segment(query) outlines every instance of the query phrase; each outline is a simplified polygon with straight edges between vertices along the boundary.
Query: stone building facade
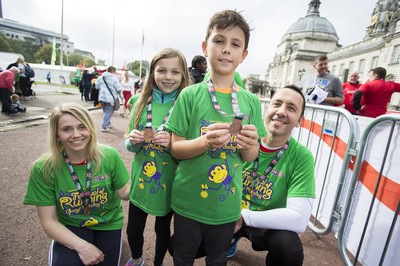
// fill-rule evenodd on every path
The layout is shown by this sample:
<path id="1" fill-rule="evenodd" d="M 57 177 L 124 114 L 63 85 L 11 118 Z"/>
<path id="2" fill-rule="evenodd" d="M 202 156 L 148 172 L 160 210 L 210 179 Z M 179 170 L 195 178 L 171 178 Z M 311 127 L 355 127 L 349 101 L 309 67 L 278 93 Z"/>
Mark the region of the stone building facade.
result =
<path id="1" fill-rule="evenodd" d="M 317 55 L 326 54 L 329 59 L 330 72 L 340 77 L 342 81 L 347 81 L 347 77 L 350 72 L 356 70 L 360 72 L 360 81 L 365 82 L 368 78 L 368 73 L 371 68 L 378 66 L 386 68 L 388 73 L 387 79 L 392 79 L 400 82 L 400 9 L 399 0 L 378 0 L 371 16 L 371 22 L 368 26 L 365 38 L 357 43 L 344 47 L 338 43 L 339 38 L 333 25 L 325 18 L 319 15 L 320 0 L 311 0 L 305 17 L 298 19 L 287 31 L 283 36 L 273 60 L 267 69 L 265 78 L 268 83 L 268 90 L 273 91 L 288 84 L 297 84 L 303 76 L 313 72 L 312 62 Z"/>

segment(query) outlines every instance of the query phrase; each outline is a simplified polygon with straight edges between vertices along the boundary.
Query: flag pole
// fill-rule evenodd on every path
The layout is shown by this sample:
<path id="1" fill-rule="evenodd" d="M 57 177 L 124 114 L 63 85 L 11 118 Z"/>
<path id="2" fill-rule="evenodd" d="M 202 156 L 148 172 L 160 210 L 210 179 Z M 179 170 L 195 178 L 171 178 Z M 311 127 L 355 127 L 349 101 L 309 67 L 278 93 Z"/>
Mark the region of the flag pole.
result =
<path id="1" fill-rule="evenodd" d="M 115 39 L 115 7 L 114 5 L 113 16 L 113 29 L 112 44 L 112 61 L 111 65 L 114 66 L 114 55 Z"/>
<path id="2" fill-rule="evenodd" d="M 61 37 L 60 43 L 60 92 L 63 92 L 63 80 L 61 77 L 63 77 L 63 16 L 64 10 L 63 12 L 64 4 L 64 0 L 62 0 L 61 5 L 62 3 L 61 12 L 61 34 L 60 39 Z"/>
<path id="3" fill-rule="evenodd" d="M 144 30 L 142 30 L 142 38 L 141 53 L 140 64 L 139 77 L 141 80 L 142 76 L 142 60 L 143 54 L 144 38 Z"/>

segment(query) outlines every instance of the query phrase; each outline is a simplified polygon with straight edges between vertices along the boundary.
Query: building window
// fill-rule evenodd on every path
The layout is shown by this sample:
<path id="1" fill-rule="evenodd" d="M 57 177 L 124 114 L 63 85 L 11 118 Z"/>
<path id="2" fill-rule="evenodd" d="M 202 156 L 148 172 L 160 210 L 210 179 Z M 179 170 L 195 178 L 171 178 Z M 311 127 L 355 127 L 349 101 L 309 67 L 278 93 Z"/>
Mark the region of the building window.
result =
<path id="1" fill-rule="evenodd" d="M 395 45 L 397 46 L 394 46 L 391 62 L 391 63 L 396 64 L 396 63 L 400 63 L 400 45 Z"/>
<path id="2" fill-rule="evenodd" d="M 340 66 L 338 76 L 341 76 L 343 73 L 344 67 L 344 63 L 340 64 Z"/>
<path id="3" fill-rule="evenodd" d="M 376 56 L 372 58 L 371 63 L 371 69 L 376 68 L 378 64 L 378 56 Z"/>
<path id="4" fill-rule="evenodd" d="M 361 59 L 359 63 L 359 71 L 358 69 L 359 74 L 360 74 L 364 73 L 365 63 L 365 59 Z"/>
<path id="5" fill-rule="evenodd" d="M 349 64 L 349 73 L 353 72 L 354 68 L 354 61 L 351 61 Z"/>
<path id="6" fill-rule="evenodd" d="M 335 64 L 332 68 L 332 74 L 336 75 L 336 66 Z"/>

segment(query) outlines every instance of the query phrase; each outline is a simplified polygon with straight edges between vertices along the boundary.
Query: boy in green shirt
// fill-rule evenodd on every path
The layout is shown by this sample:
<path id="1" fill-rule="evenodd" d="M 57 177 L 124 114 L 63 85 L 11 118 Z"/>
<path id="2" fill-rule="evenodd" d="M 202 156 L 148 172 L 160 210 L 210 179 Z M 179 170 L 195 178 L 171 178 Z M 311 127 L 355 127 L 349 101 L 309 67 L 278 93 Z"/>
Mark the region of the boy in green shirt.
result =
<path id="1" fill-rule="evenodd" d="M 266 135 L 261 115 L 261 106 L 258 97 L 240 87 L 234 80 L 235 68 L 246 59 L 250 32 L 250 27 L 242 16 L 236 11 L 227 10 L 217 13 L 210 19 L 205 40 L 202 44 L 203 53 L 208 59 L 211 70 L 209 78 L 197 84 L 185 88 L 179 96 L 166 125 L 172 132 L 171 147 L 172 156 L 180 160 L 172 188 L 172 207 L 174 211 L 174 265 L 192 265 L 202 239 L 207 249 L 206 259 L 208 265 L 226 265 L 226 253 L 229 248 L 236 221 L 240 218 L 242 182 L 241 178 L 242 161 L 252 161 L 258 156 L 258 138 Z"/>

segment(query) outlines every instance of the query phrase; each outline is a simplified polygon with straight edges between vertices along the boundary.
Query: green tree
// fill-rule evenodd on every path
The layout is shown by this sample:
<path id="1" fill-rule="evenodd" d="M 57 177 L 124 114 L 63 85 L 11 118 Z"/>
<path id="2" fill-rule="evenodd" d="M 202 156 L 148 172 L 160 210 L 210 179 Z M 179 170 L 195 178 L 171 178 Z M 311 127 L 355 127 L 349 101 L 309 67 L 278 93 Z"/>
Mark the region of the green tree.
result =
<path id="1" fill-rule="evenodd" d="M 12 50 L 6 37 L 3 36 L 3 34 L 0 34 L 0 51 L 8 52 L 12 52 Z"/>
<path id="2" fill-rule="evenodd" d="M 51 62 L 52 48 L 52 44 L 48 43 L 39 48 L 39 49 L 35 54 L 34 56 L 37 62 L 39 63 L 44 61 L 46 64 L 50 64 Z M 61 51 L 57 50 L 56 63 L 58 66 L 60 63 L 60 52 Z M 63 56 L 63 64 L 67 64 L 67 58 L 65 54 Z"/>
<path id="3" fill-rule="evenodd" d="M 127 70 L 128 70 L 132 71 L 135 75 L 140 76 L 139 74 L 140 70 L 140 60 L 137 60 L 130 63 L 129 62 L 127 66 Z M 141 70 L 142 77 L 146 76 L 147 73 L 149 69 L 149 62 L 147 61 L 142 61 L 142 72 Z"/>

